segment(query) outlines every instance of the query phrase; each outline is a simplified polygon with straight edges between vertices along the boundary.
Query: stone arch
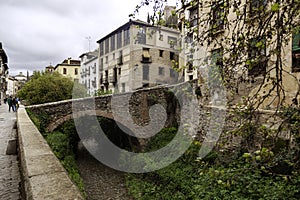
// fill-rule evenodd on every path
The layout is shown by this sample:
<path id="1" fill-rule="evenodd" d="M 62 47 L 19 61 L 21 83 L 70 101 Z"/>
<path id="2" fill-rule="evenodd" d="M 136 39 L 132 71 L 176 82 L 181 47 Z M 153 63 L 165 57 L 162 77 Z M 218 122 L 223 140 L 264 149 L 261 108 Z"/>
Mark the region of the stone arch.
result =
<path id="1" fill-rule="evenodd" d="M 82 111 L 76 112 L 75 116 L 77 117 L 92 116 L 108 118 L 109 119 L 114 120 L 112 113 L 109 113 L 102 110 L 85 110 L 87 111 Z M 73 114 L 68 114 L 64 116 L 63 116 L 60 118 L 56 118 L 55 121 L 49 123 L 49 124 L 47 127 L 47 131 L 51 132 L 53 131 L 67 121 L 73 119 Z M 141 149 L 143 149 L 146 144 L 148 143 L 149 139 L 139 138 L 133 136 L 127 135 L 130 137 L 136 138 L 137 142 L 137 146 Z M 129 129 L 128 127 L 119 122 L 121 124 L 125 127 Z"/>
<path id="2" fill-rule="evenodd" d="M 104 117 L 106 118 L 113 119 L 112 113 L 109 113 L 102 110 L 87 110 L 85 111 L 80 111 L 76 112 L 75 116 L 77 117 L 90 116 L 94 116 L 96 113 L 96 116 Z M 73 113 L 69 114 L 68 114 L 59 118 L 55 118 L 55 120 L 51 120 L 53 121 L 49 123 L 47 127 L 47 131 L 51 132 L 61 125 L 65 122 L 69 120 L 73 119 Z"/>

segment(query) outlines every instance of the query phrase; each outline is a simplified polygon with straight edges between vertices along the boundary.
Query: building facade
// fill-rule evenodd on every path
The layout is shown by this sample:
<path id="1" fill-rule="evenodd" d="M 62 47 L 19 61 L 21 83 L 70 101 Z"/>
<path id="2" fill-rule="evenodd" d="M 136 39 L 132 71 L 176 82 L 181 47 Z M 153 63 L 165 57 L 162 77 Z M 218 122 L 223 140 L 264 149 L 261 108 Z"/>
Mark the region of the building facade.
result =
<path id="1" fill-rule="evenodd" d="M 2 43 L 0 41 L 0 100 L 2 100 L 3 99 L 5 95 L 7 90 L 7 86 L 8 70 L 8 58 L 6 54 L 6 53 L 2 47 Z"/>
<path id="2" fill-rule="evenodd" d="M 10 76 L 7 79 L 7 88 L 6 95 L 9 96 L 16 96 L 17 92 L 19 88 L 19 86 L 18 79 L 17 81 L 14 77 Z"/>
<path id="3" fill-rule="evenodd" d="M 80 72 L 80 78 L 79 82 L 87 88 L 88 92 L 88 94 L 92 96 L 95 95 L 95 94 L 99 88 L 100 79 L 99 76 L 99 64 L 98 53 L 99 55 L 98 48 L 96 51 L 90 52 L 85 53 L 80 56 L 81 61 Z"/>
<path id="4" fill-rule="evenodd" d="M 61 64 L 57 64 L 55 67 L 55 71 L 64 76 L 69 78 L 74 81 L 79 81 L 79 76 L 80 64 L 80 60 L 75 60 L 71 58 L 67 58 L 69 59 L 65 59 Z"/>
<path id="5" fill-rule="evenodd" d="M 45 67 L 45 72 L 47 72 L 51 73 L 55 71 L 55 67 L 50 64 L 49 66 Z"/>
<path id="6" fill-rule="evenodd" d="M 235 81 L 235 95 L 240 96 L 255 95 L 260 87 L 261 83 L 264 84 L 261 96 L 273 87 L 263 79 L 267 73 L 271 77 L 276 77 L 276 61 L 278 53 L 274 53 L 278 39 L 276 29 L 269 28 L 276 25 L 276 15 L 271 15 L 274 11 L 269 1 L 262 1 L 252 0 L 250 1 L 241 1 L 239 7 L 230 1 L 209 1 L 203 2 L 191 1 L 178 10 L 179 22 L 182 38 L 182 44 L 179 61 L 180 65 L 185 66 L 184 75 L 186 81 L 197 78 L 202 80 L 213 67 L 217 68 L 220 74 L 227 72 L 232 82 Z M 299 34 L 282 35 L 287 38 L 286 42 L 282 39 L 280 56 L 282 64 L 282 88 L 286 91 L 286 96 L 287 104 L 292 104 L 291 99 L 297 95 L 299 89 L 300 71 L 299 58 L 300 60 Z M 266 108 L 268 103 L 275 105 L 279 100 L 274 93 L 271 92 L 269 102 L 262 106 Z"/>
<path id="7" fill-rule="evenodd" d="M 179 36 L 179 31 L 171 28 L 153 26 L 139 20 L 133 21 L 131 20 L 125 24 L 96 42 L 99 44 L 99 87 L 102 91 L 123 92 L 129 92 L 140 88 L 173 83 L 177 81 L 178 75 L 173 68 L 178 62 L 178 56 L 180 44 L 178 40 Z"/>
<path id="8" fill-rule="evenodd" d="M 16 85 L 17 90 L 20 90 L 25 84 L 29 79 L 29 75 L 27 71 L 27 76 L 25 76 L 22 72 L 18 72 L 20 73 L 15 76 L 14 77 L 15 80 L 17 81 L 15 87 Z"/>

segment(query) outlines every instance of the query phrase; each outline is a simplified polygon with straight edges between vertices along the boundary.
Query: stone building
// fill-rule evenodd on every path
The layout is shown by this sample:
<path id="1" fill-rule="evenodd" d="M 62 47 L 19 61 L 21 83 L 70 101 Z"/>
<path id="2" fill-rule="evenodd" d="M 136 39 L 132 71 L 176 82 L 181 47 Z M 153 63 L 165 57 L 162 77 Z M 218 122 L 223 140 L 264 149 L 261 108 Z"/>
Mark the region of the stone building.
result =
<path id="1" fill-rule="evenodd" d="M 55 71 L 64 76 L 69 78 L 74 81 L 79 81 L 79 74 L 80 64 L 80 60 L 76 60 L 71 58 L 67 58 L 69 59 L 65 59 L 62 63 L 56 65 L 55 67 Z"/>
<path id="2" fill-rule="evenodd" d="M 29 72 L 27 72 L 27 76 L 26 76 L 21 72 L 18 73 L 20 74 L 15 75 L 14 78 L 17 82 L 16 84 L 17 88 L 17 90 L 20 90 L 25 84 L 29 79 Z"/>
<path id="3" fill-rule="evenodd" d="M 14 77 L 10 76 L 7 79 L 7 88 L 6 95 L 9 96 L 16 96 L 17 92 L 19 88 L 19 86 L 18 79 L 17 81 Z"/>
<path id="4" fill-rule="evenodd" d="M 257 28 L 264 23 L 269 23 L 274 25 L 276 21 L 265 22 L 263 21 L 268 14 L 267 10 L 271 10 L 271 6 L 269 1 L 261 1 L 253 0 L 249 2 L 241 1 L 239 6 L 234 6 L 233 2 L 221 1 L 209 1 L 203 2 L 191 1 L 178 10 L 179 22 L 182 37 L 181 39 L 182 43 L 179 61 L 179 66 L 185 66 L 184 75 L 186 81 L 199 78 L 203 79 L 203 73 L 211 70 L 213 66 L 218 68 L 220 73 L 225 70 L 223 61 L 232 59 L 232 52 L 239 48 L 237 44 L 242 43 L 244 49 L 237 52 L 236 65 L 228 66 L 232 72 L 231 76 L 232 80 L 236 80 L 236 96 L 255 95 L 262 83 L 264 89 L 257 95 L 262 96 L 271 89 L 272 85 L 264 81 L 264 74 L 269 73 L 271 77 L 275 77 L 276 71 L 274 67 L 276 63 L 276 57 L 272 51 L 276 42 L 276 32 L 273 30 L 271 37 L 266 34 L 261 34 Z M 287 43 L 282 42 L 282 48 L 281 57 L 283 69 L 282 70 L 282 87 L 286 92 L 286 104 L 292 104 L 292 98 L 299 94 L 300 66 L 300 59 L 299 34 L 291 34 Z M 275 93 L 270 93 L 268 103 L 260 105 L 265 108 L 269 106 L 276 106 L 276 102 L 280 101 Z M 236 20 L 241 16 L 246 16 L 241 20 Z"/>
<path id="5" fill-rule="evenodd" d="M 97 41 L 99 45 L 99 69 L 100 75 L 99 86 L 102 91 L 122 92 L 126 92 L 145 87 L 155 86 L 156 85 L 173 83 L 177 81 L 178 75 L 172 67 L 175 65 L 178 60 L 178 56 L 180 44 L 178 40 L 179 36 L 179 31 L 171 28 L 153 26 L 145 22 L 138 20 L 131 20 L 109 34 Z"/>
<path id="6" fill-rule="evenodd" d="M 7 87 L 8 69 L 8 58 L 6 54 L 6 53 L 2 47 L 2 43 L 0 41 L 0 99 L 1 101 L 4 97 L 6 93 Z"/>
<path id="7" fill-rule="evenodd" d="M 88 94 L 93 96 L 99 88 L 99 64 L 98 53 L 99 55 L 98 48 L 96 51 L 90 52 L 85 53 L 80 56 L 81 61 L 80 72 L 80 78 L 79 82 L 87 88 L 88 92 Z"/>
<path id="8" fill-rule="evenodd" d="M 51 73 L 55 71 L 55 67 L 50 64 L 49 66 L 45 67 L 45 72 L 47 72 Z"/>

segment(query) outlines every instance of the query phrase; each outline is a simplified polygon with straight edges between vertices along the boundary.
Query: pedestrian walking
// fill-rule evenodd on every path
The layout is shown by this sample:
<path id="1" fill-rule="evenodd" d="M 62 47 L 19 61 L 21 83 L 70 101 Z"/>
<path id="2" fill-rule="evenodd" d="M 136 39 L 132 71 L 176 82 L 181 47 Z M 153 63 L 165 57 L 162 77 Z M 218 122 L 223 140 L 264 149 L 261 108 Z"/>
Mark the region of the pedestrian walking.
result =
<path id="1" fill-rule="evenodd" d="M 19 99 L 18 97 L 15 98 L 16 102 L 16 110 L 18 110 L 19 106 L 19 102 L 20 104 Z"/>
<path id="2" fill-rule="evenodd" d="M 13 112 L 16 112 L 16 98 L 14 96 L 12 99 L 12 108 Z"/>
<path id="3" fill-rule="evenodd" d="M 12 97 L 10 95 L 7 100 L 7 101 L 9 108 L 9 113 L 12 107 Z"/>

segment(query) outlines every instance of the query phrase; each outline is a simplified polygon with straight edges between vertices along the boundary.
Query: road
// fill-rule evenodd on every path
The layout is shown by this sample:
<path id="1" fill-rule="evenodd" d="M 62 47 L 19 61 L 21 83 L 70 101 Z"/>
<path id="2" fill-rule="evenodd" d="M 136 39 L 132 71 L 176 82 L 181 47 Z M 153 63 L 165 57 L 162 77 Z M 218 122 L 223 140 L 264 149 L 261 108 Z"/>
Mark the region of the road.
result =
<path id="1" fill-rule="evenodd" d="M 15 151 L 16 151 L 15 145 L 16 143 L 16 112 L 8 112 L 8 105 L 3 103 L 0 106 L 0 200 L 16 200 L 21 199 L 21 194 L 19 189 L 20 181 L 20 175 L 18 162 L 18 158 Z M 6 155 L 10 153 L 12 155 Z M 7 145 L 10 143 L 11 145 Z"/>

